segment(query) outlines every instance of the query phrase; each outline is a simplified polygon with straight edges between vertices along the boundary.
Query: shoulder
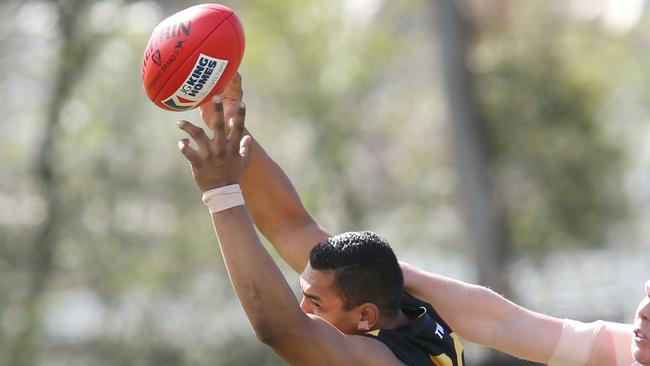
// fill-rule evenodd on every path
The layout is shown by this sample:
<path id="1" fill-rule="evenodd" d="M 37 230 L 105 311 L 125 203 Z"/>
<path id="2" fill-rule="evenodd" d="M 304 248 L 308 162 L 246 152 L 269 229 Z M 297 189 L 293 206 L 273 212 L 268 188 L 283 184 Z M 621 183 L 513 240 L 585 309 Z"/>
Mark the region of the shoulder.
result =
<path id="1" fill-rule="evenodd" d="M 309 334 L 303 334 L 299 342 L 303 350 L 314 347 L 316 348 L 309 354 L 316 355 L 320 355 L 317 362 L 311 362 L 311 364 L 322 364 L 329 365 L 333 364 L 342 365 L 394 366 L 402 366 L 404 365 L 383 342 L 377 339 L 360 335 L 347 335 L 342 333 L 322 318 L 312 314 L 307 314 L 314 326 Z"/>
<path id="2" fill-rule="evenodd" d="M 594 366 L 598 363 L 592 363 L 607 355 L 599 349 L 597 340 L 601 337 L 604 322 L 600 321 L 589 323 L 585 323 L 569 319 L 564 319 L 562 327 L 562 331 L 554 351 L 549 361 L 549 365 L 554 366 L 574 365 L 579 366 L 587 365 Z M 598 353 L 598 357 L 594 356 Z"/>
<path id="3" fill-rule="evenodd" d="M 621 337 L 628 337 L 631 341 L 634 327 L 633 324 L 622 323 L 608 322 L 602 321 L 604 331 L 614 336 Z"/>
<path id="4" fill-rule="evenodd" d="M 589 323 L 585 323 L 565 318 L 563 325 L 563 330 L 557 346 L 548 365 L 584 366 L 628 366 L 634 363 L 630 349 L 632 338 L 632 325 L 619 323 L 607 322 L 601 320 Z"/>
<path id="5" fill-rule="evenodd" d="M 634 360 L 631 351 L 633 326 L 629 324 L 599 321 L 599 331 L 594 346 L 594 350 L 592 356 L 588 365 L 598 366 L 601 365 L 608 365 L 627 366 L 633 364 Z"/>
<path id="6" fill-rule="evenodd" d="M 350 342 L 355 353 L 355 358 L 357 361 L 356 365 L 404 365 L 384 343 L 377 339 L 372 337 L 355 335 L 348 336 Z"/>

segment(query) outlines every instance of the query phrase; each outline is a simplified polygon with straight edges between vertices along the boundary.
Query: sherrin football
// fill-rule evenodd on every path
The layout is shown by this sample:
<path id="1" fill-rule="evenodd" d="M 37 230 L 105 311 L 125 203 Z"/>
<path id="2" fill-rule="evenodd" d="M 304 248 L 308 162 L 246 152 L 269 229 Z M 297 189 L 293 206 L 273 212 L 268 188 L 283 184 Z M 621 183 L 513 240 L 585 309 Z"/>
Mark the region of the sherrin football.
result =
<path id="1" fill-rule="evenodd" d="M 142 61 L 142 77 L 144 88 L 149 98 L 159 107 L 173 111 L 186 111 L 197 107 L 215 95 L 222 91 L 235 74 L 242 60 L 245 44 L 243 28 L 237 15 L 228 7 L 217 4 L 202 4 L 187 8 L 165 19 L 154 29 L 145 49 Z"/>

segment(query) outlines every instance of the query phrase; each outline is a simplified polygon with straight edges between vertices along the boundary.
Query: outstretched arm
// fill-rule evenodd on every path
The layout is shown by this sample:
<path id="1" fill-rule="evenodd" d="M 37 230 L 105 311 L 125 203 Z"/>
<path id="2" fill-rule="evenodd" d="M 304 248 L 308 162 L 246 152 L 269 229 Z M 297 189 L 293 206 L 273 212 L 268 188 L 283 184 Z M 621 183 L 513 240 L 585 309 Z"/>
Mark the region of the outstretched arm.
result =
<path id="1" fill-rule="evenodd" d="M 304 314 L 282 274 L 260 242 L 246 209 L 237 195 L 236 189 L 250 156 L 251 141 L 249 136 L 244 136 L 244 110 L 242 106 L 230 126 L 229 133 L 226 132 L 221 102 L 217 101 L 214 106 L 217 113 L 212 117 L 211 124 L 214 128 L 214 138 L 209 138 L 202 129 L 184 121 L 179 122 L 179 128 L 187 132 L 198 145 L 198 149 L 191 148 L 189 138 L 179 141 L 179 147 L 184 156 L 190 161 L 194 178 L 201 191 L 208 194 L 203 196 L 210 204 L 211 217 L 231 283 L 259 339 L 270 346 L 285 360 L 291 364 L 340 365 L 354 364 L 365 365 L 383 365 L 396 364 L 396 360 L 380 342 L 363 337 L 347 336 L 325 321 L 315 316 Z M 213 207 L 209 195 L 215 198 L 220 205 Z M 376 358 L 377 354 L 389 357 Z"/>
<path id="2" fill-rule="evenodd" d="M 400 265 L 403 271 L 406 291 L 418 298 L 431 303 L 455 332 L 469 341 L 496 349 L 514 356 L 533 361 L 545 363 L 549 360 L 560 338 L 562 331 L 563 320 L 528 310 L 504 298 L 488 288 L 467 283 L 424 271 L 401 261 Z"/>
<path id="3" fill-rule="evenodd" d="M 546 362 L 550 358 L 562 332 L 562 320 L 530 311 L 509 301 L 485 287 L 473 285 L 423 271 L 401 262 L 407 292 L 418 298 L 431 303 L 457 334 L 470 341 L 500 350 L 518 357 L 539 362 Z M 251 138 L 251 161 L 241 180 L 242 190 L 246 199 L 246 208 L 250 213 L 255 224 L 288 264 L 299 273 L 305 268 L 311 248 L 330 235 L 306 211 L 293 185 L 280 166 L 271 159 L 261 145 Z M 226 109 L 226 116 L 232 115 L 232 106 L 239 105 L 242 96 L 241 79 L 238 75 L 222 95 Z M 212 103 L 202 106 L 202 117 L 211 128 L 210 118 L 215 113 Z"/>
<path id="4" fill-rule="evenodd" d="M 301 201 L 292 183 L 279 165 L 273 160 L 256 140 L 251 138 L 251 158 L 250 163 L 243 175 L 241 182 L 242 191 L 246 200 L 246 208 L 260 232 L 266 237 L 280 255 L 296 272 L 301 273 L 307 264 L 310 250 L 317 244 L 331 235 L 316 222 L 307 211 Z M 233 115 L 243 96 L 241 84 L 241 76 L 237 74 L 220 96 L 224 105 L 226 120 Z M 202 118 L 208 126 L 213 128 L 210 121 L 215 112 L 213 103 L 207 103 L 201 107 Z"/>
<path id="5" fill-rule="evenodd" d="M 270 158 L 262 146 L 253 140 L 251 163 L 245 172 L 242 181 L 242 190 L 247 202 L 247 207 L 257 227 L 269 241 L 282 257 L 296 272 L 301 273 L 304 269 L 307 263 L 311 249 L 317 244 L 331 235 L 314 220 L 304 207 L 292 183 L 278 164 Z"/>

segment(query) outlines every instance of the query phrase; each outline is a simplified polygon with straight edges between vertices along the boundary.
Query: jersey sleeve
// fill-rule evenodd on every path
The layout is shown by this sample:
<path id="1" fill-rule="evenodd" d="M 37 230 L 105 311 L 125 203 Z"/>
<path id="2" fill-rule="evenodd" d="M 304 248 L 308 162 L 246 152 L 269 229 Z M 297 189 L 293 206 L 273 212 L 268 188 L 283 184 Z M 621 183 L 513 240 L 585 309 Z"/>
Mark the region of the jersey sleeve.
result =
<path id="1" fill-rule="evenodd" d="M 605 322 L 605 330 L 610 335 L 615 353 L 616 365 L 619 366 L 628 366 L 634 364 L 636 364 L 632 354 L 631 347 L 633 340 L 633 326 L 630 324 L 625 324 L 609 322 Z"/>
<path id="2" fill-rule="evenodd" d="M 601 321 L 590 323 L 584 323 L 565 318 L 563 325 L 563 330 L 557 345 L 548 363 L 549 366 L 584 366 L 590 358 L 594 345 L 599 333 L 603 330 L 605 323 Z"/>
<path id="3" fill-rule="evenodd" d="M 627 324 L 599 321 L 588 323 L 565 319 L 563 325 L 563 330 L 555 350 L 549 361 L 548 366 L 582 366 L 586 365 L 593 353 L 597 351 L 600 358 L 605 357 L 617 366 L 629 366 L 635 363 L 630 350 L 632 339 L 632 326 Z"/>

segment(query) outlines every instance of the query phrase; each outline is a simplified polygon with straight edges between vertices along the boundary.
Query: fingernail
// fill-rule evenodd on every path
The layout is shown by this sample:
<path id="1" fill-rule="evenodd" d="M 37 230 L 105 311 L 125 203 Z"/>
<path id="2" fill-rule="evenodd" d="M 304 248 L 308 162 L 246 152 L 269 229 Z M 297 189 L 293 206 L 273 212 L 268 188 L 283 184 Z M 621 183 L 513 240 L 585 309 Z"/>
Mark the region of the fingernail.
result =
<path id="1" fill-rule="evenodd" d="M 221 98 L 217 95 L 216 95 L 212 98 L 213 102 L 214 103 L 221 103 Z"/>
<path id="2" fill-rule="evenodd" d="M 240 108 L 245 109 L 246 107 L 246 106 L 245 102 L 241 101 L 243 102 L 240 102 Z"/>
<path id="3" fill-rule="evenodd" d="M 184 122 L 185 121 L 179 120 L 176 122 L 178 127 L 181 128 L 184 123 Z"/>

